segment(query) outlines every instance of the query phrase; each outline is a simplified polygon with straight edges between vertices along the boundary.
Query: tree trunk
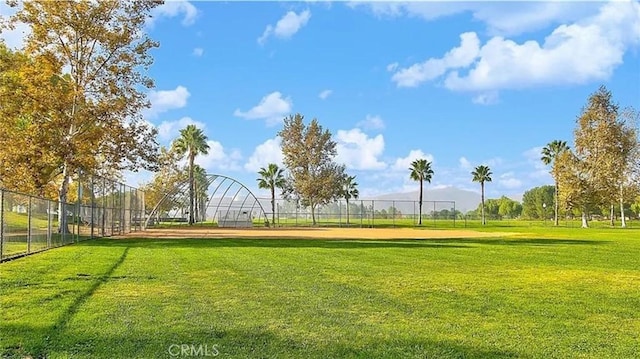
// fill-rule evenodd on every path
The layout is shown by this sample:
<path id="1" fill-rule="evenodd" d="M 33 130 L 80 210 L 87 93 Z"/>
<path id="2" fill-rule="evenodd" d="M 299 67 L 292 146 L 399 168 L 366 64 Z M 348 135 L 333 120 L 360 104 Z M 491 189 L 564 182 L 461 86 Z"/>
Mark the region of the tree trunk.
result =
<path id="1" fill-rule="evenodd" d="M 274 227 L 275 227 L 275 187 L 273 186 L 271 186 L 271 196 L 272 214 L 272 221 L 271 226 Z"/>
<path id="2" fill-rule="evenodd" d="M 622 188 L 622 184 L 620 187 L 620 204 L 621 222 L 621 226 L 622 228 L 626 228 L 626 221 L 624 209 L 623 186 Z"/>
<path id="3" fill-rule="evenodd" d="M 194 172 L 194 154 L 190 153 L 189 158 L 189 199 L 190 203 L 189 204 L 189 225 L 193 225 L 194 221 Z"/>
<path id="4" fill-rule="evenodd" d="M 312 226 L 314 226 L 316 225 L 315 212 L 315 205 L 314 203 L 310 203 L 311 212 L 312 216 Z"/>
<path id="5" fill-rule="evenodd" d="M 613 202 L 610 206 L 610 225 L 611 227 L 615 226 L 614 219 L 614 205 Z"/>
<path id="6" fill-rule="evenodd" d="M 485 214 L 484 194 L 484 184 L 485 183 L 481 182 L 481 219 L 482 225 L 486 225 Z"/>
<path id="7" fill-rule="evenodd" d="M 58 219 L 59 223 L 58 232 L 59 233 L 69 234 L 70 232 L 67 221 L 66 210 L 66 206 L 68 190 L 69 179 L 70 177 L 67 163 L 63 164 L 62 178 L 62 182 L 59 188 L 58 197 Z"/>
<path id="8" fill-rule="evenodd" d="M 346 224 L 349 225 L 349 201 L 350 200 L 346 199 Z"/>
<path id="9" fill-rule="evenodd" d="M 555 194 L 554 213 L 554 225 L 557 226 L 559 225 L 559 200 L 558 185 L 556 181 L 555 188 Z"/>
<path id="10" fill-rule="evenodd" d="M 420 183 L 419 202 L 419 225 L 422 225 L 422 213 L 423 195 L 423 183 L 421 178 Z"/>
<path id="11" fill-rule="evenodd" d="M 197 186 L 194 182 L 194 223 L 197 223 L 198 221 L 200 209 L 199 202 L 199 195 L 197 191 L 195 189 Z M 195 183 L 195 178 L 194 181 Z"/>
<path id="12" fill-rule="evenodd" d="M 588 221 L 587 217 L 586 210 L 583 210 L 581 215 L 582 223 L 581 227 L 584 228 L 588 228 Z"/>

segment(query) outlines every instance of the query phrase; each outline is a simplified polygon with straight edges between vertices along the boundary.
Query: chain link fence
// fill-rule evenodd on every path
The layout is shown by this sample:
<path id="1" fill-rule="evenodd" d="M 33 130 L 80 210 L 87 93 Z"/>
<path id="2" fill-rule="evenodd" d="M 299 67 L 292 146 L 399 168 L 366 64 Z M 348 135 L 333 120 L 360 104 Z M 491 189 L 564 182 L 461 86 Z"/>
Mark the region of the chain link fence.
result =
<path id="1" fill-rule="evenodd" d="M 65 203 L 2 189 L 0 191 L 0 262 L 87 239 L 123 234 L 142 230 L 144 214 L 144 193 L 140 190 L 109 179 L 93 176 L 83 176 L 72 181 L 68 195 L 69 202 Z"/>
<path id="2" fill-rule="evenodd" d="M 280 227 L 295 226 L 312 226 L 315 222 L 315 226 L 376 227 L 404 227 L 421 225 L 427 227 L 456 227 L 461 214 L 455 207 L 455 201 L 423 201 L 421 209 L 419 201 L 395 200 L 352 200 L 348 202 L 344 200 L 337 201 L 326 205 L 316 207 L 313 213 L 309 207 L 302 206 L 300 201 L 277 199 L 275 203 L 275 212 L 272 212 L 271 199 L 259 198 L 265 210 L 267 219 L 275 225 Z"/>

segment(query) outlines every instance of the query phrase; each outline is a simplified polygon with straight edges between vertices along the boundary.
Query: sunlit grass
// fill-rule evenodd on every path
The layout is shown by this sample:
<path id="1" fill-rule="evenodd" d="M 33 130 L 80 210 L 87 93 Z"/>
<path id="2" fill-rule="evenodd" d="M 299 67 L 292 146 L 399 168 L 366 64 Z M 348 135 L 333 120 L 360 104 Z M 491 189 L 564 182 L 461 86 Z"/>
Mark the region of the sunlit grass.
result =
<path id="1" fill-rule="evenodd" d="M 0 264 L 0 351 L 5 357 L 92 358 L 168 358 L 171 344 L 215 345 L 222 358 L 512 358 L 631 358 L 640 356 L 640 239 L 640 231 L 522 228 L 514 238 L 408 240 L 172 239 L 93 240 Z"/>

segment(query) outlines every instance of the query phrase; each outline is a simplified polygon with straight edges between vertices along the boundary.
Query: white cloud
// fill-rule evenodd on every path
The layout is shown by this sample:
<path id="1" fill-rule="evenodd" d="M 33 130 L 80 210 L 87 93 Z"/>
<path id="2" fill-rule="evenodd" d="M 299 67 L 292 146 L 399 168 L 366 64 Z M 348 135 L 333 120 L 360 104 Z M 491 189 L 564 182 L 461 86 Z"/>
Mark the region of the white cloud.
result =
<path id="1" fill-rule="evenodd" d="M 468 32 L 460 35 L 461 43 L 459 47 L 454 48 L 448 52 L 441 58 L 431 58 L 422 63 L 415 64 L 407 68 L 403 68 L 396 71 L 392 77 L 392 81 L 396 82 L 398 87 L 415 87 L 424 82 L 433 80 L 443 75 L 450 69 L 470 66 L 478 56 L 480 46 L 480 42 L 477 36 L 474 32 Z"/>
<path id="2" fill-rule="evenodd" d="M 516 189 L 522 187 L 522 181 L 514 177 L 515 176 L 513 172 L 508 172 L 501 175 L 500 176 L 497 182 L 502 187 L 508 189 Z"/>
<path id="3" fill-rule="evenodd" d="M 497 98 L 497 90 L 529 88 L 534 86 L 583 84 L 593 81 L 600 81 L 608 79 L 615 68 L 622 63 L 625 51 L 640 44 L 640 5 L 636 2 L 610 2 L 601 6 L 598 14 L 572 24 L 558 26 L 543 42 L 525 41 L 521 43 L 499 36 L 493 37 L 479 48 L 476 33 L 466 33 L 462 35 L 461 45 L 447 53 L 441 58 L 434 58 L 396 71 L 391 79 L 401 86 L 413 87 L 427 81 L 444 78 L 444 87 L 454 91 L 468 91 L 482 93 L 474 99 L 480 103 L 487 103 Z"/>
<path id="4" fill-rule="evenodd" d="M 364 120 L 357 123 L 356 126 L 363 129 L 374 130 L 381 130 L 385 128 L 385 126 L 384 122 L 381 117 L 377 115 L 373 116 L 368 114 Z"/>
<path id="5" fill-rule="evenodd" d="M 501 166 L 504 162 L 502 158 L 498 157 L 493 157 L 495 158 L 490 158 L 489 160 L 485 161 L 485 165 L 491 167 L 497 167 Z"/>
<path id="6" fill-rule="evenodd" d="M 366 7 L 379 17 L 398 17 L 402 16 L 417 17 L 430 21 L 462 13 L 471 13 L 474 20 L 486 24 L 488 33 L 494 35 L 516 35 L 532 31 L 540 30 L 550 25 L 574 21 L 596 12 L 600 2 L 582 2 L 578 4 L 570 2 L 540 2 L 536 1 L 506 2 L 484 2 L 476 1 L 462 2 L 404 1 L 379 2 L 356 2 L 348 4 L 353 8 Z"/>
<path id="7" fill-rule="evenodd" d="M 536 169 L 541 169 L 546 168 L 546 167 L 541 160 L 543 146 L 536 146 L 525 151 L 521 154 L 531 163 L 534 164 Z"/>
<path id="8" fill-rule="evenodd" d="M 212 140 L 208 140 L 207 143 L 209 146 L 208 154 L 196 157 L 196 163 L 204 168 L 210 173 L 217 171 L 236 171 L 241 169 L 239 162 L 242 158 L 240 151 L 236 149 L 226 151 L 220 142 Z"/>
<path id="9" fill-rule="evenodd" d="M 337 149 L 336 161 L 345 164 L 348 169 L 363 170 L 378 170 L 386 168 L 386 164 L 377 158 L 384 152 L 384 137 L 380 134 L 372 138 L 357 128 L 349 130 L 339 130 L 336 135 Z"/>
<path id="10" fill-rule="evenodd" d="M 471 170 L 473 167 L 469 160 L 464 157 L 461 157 L 459 160 L 459 167 L 464 170 Z"/>
<path id="11" fill-rule="evenodd" d="M 281 141 L 280 136 L 272 139 L 269 139 L 256 147 L 253 153 L 245 164 L 244 166 L 245 170 L 252 172 L 257 172 L 263 167 L 267 167 L 269 163 L 274 163 L 281 167 L 283 166 L 283 156 L 281 148 Z"/>
<path id="12" fill-rule="evenodd" d="M 196 7 L 188 1 L 184 0 L 170 0 L 152 10 L 150 15 L 153 16 L 146 21 L 146 26 L 150 28 L 154 26 L 156 21 L 161 18 L 172 18 L 182 16 L 181 24 L 184 26 L 189 26 L 194 24 L 199 13 Z"/>
<path id="13" fill-rule="evenodd" d="M 234 112 L 234 116 L 249 119 L 262 119 L 266 120 L 266 125 L 271 126 L 276 125 L 282 121 L 283 117 L 290 113 L 293 105 L 290 97 L 283 98 L 281 92 L 275 91 L 263 97 L 257 105 L 245 112 L 237 108 Z"/>
<path id="14" fill-rule="evenodd" d="M 541 160 L 541 152 L 544 146 L 538 146 L 527 150 L 521 154 L 525 157 L 526 163 L 530 166 L 535 170 L 529 172 L 528 175 L 529 178 L 537 179 L 547 181 L 552 181 L 552 178 L 550 174 L 550 167 L 547 167 Z"/>
<path id="15" fill-rule="evenodd" d="M 412 162 L 418 159 L 425 159 L 430 162 L 433 162 L 434 159 L 432 155 L 424 153 L 422 150 L 418 149 L 419 150 L 411 150 L 406 157 L 398 158 L 396 159 L 391 168 L 395 171 L 399 171 L 408 172 Z"/>
<path id="16" fill-rule="evenodd" d="M 318 96 L 320 99 L 324 100 L 328 98 L 332 93 L 332 90 L 327 89 L 327 90 L 322 91 Z"/>
<path id="17" fill-rule="evenodd" d="M 394 62 L 394 63 L 389 64 L 386 66 L 386 70 L 390 72 L 392 72 L 396 70 L 398 68 L 399 64 L 398 62 Z"/>
<path id="18" fill-rule="evenodd" d="M 160 114 L 170 110 L 185 107 L 190 94 L 186 87 L 182 86 L 178 86 L 173 90 L 162 90 L 160 91 L 152 90 L 147 94 L 152 107 L 143 111 L 146 117 L 151 118 L 155 118 Z"/>
<path id="19" fill-rule="evenodd" d="M 196 121 L 189 117 L 183 117 L 176 121 L 164 121 L 159 125 L 157 126 L 158 130 L 158 136 L 160 140 L 168 141 L 173 140 L 179 136 L 179 131 L 189 125 L 194 125 L 200 129 L 204 129 L 206 125 L 202 122 Z"/>
<path id="20" fill-rule="evenodd" d="M 199 47 L 196 48 L 195 47 L 192 54 L 195 56 L 199 57 L 203 55 L 204 51 L 204 49 Z"/>
<path id="21" fill-rule="evenodd" d="M 282 39 L 287 39 L 291 37 L 307 24 L 310 18 L 311 14 L 310 10 L 306 10 L 297 15 L 294 11 L 289 11 L 277 22 L 275 26 L 271 25 L 267 25 L 262 35 L 256 41 L 262 46 L 271 35 L 275 36 Z"/>
<path id="22" fill-rule="evenodd" d="M 486 92 L 476 95 L 472 100 L 473 103 L 483 105 L 489 105 L 496 104 L 499 100 L 499 96 L 497 91 L 488 91 L 490 92 Z"/>

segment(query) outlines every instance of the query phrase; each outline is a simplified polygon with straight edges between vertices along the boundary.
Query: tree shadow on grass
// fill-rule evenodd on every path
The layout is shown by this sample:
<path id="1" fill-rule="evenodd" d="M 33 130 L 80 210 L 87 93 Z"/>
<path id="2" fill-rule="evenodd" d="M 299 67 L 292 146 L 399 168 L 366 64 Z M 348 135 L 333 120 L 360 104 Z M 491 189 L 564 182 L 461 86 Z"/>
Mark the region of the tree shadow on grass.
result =
<path id="1" fill-rule="evenodd" d="M 296 237 L 296 239 L 286 238 L 266 238 L 262 239 L 250 238 L 187 238 L 123 239 L 101 239 L 82 243 L 81 246 L 98 246 L 140 248 L 234 248 L 256 247 L 261 248 L 316 248 L 339 249 L 410 248 L 468 248 L 469 246 L 464 244 L 429 242 L 420 240 L 399 238 L 391 240 L 384 239 L 368 240 L 340 239 L 342 238 L 329 239 L 307 238 Z"/>
<path id="2" fill-rule="evenodd" d="M 239 238 L 157 238 L 101 239 L 79 243 L 80 246 L 99 246 L 137 248 L 217 248 L 222 247 L 227 248 L 231 247 L 242 248 L 248 247 L 265 248 L 315 248 L 338 249 L 368 249 L 391 248 L 407 249 L 428 248 L 440 249 L 453 248 L 470 248 L 484 245 L 501 246 L 557 246 L 600 245 L 608 243 L 610 241 L 592 240 L 543 239 L 539 238 L 516 238 L 512 239 L 506 238 L 449 238 L 427 239 L 404 238 L 388 239 L 361 239 L 343 238 L 323 239 L 306 237 L 256 238 Z"/>
<path id="3" fill-rule="evenodd" d="M 408 333 L 404 333 L 401 337 L 377 340 L 373 337 L 367 339 L 338 336 L 330 338 L 314 333 L 299 332 L 294 336 L 285 332 L 281 333 L 263 326 L 246 328 L 238 327 L 222 328 L 230 323 L 211 323 L 212 330 L 203 330 L 197 327 L 187 329 L 177 330 L 169 326 L 158 332 L 131 330 L 123 334 L 110 336 L 97 335 L 81 328 L 60 328 L 56 329 L 26 326 L 8 326 L 3 329 L 39 338 L 57 338 L 48 340 L 46 349 L 15 346 L 11 347 L 0 347 L 2 358 L 46 358 L 51 357 L 110 358 L 153 358 L 188 357 L 265 358 L 283 357 L 288 358 L 463 358 L 474 359 L 495 358 L 499 359 L 514 358 L 529 358 L 529 355 L 484 346 L 478 347 L 449 340 L 445 341 L 417 337 L 407 338 Z"/>
<path id="4" fill-rule="evenodd" d="M 24 348 L 22 344 L 11 345 L 8 347 L 0 346 L 0 357 L 5 358 L 24 358 L 28 357 L 39 358 L 47 358 L 52 346 L 56 346 L 56 343 L 61 342 L 70 322 L 85 302 L 87 302 L 100 287 L 105 284 L 117 269 L 125 260 L 128 254 L 130 248 L 126 247 L 119 258 L 112 264 L 104 274 L 91 278 L 92 282 L 91 286 L 85 291 L 79 294 L 75 299 L 51 327 L 44 327 L 32 328 L 25 326 L 5 325 L 0 321 L 0 333 L 12 333 L 15 337 L 24 338 L 25 342 L 29 342 L 40 338 L 45 340 L 31 348 Z M 90 275 L 77 274 L 84 279 L 84 276 L 90 277 Z"/>

